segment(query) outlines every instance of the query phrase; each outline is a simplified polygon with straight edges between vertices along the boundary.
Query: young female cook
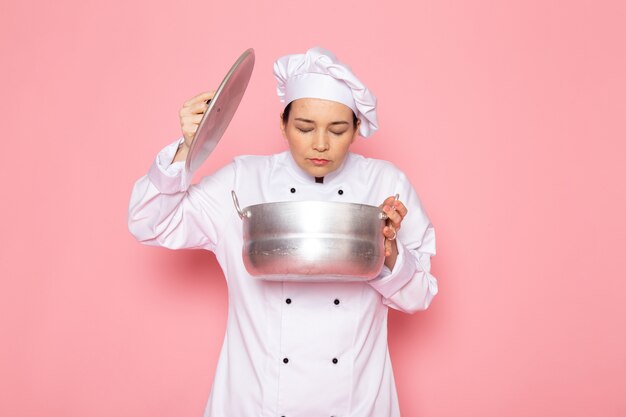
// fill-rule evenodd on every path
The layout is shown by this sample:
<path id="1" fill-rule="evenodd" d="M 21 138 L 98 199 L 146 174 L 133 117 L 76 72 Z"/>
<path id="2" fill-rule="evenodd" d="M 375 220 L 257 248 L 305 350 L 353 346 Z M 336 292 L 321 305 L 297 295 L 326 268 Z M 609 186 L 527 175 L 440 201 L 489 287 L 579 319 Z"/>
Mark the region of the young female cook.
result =
<path id="1" fill-rule="evenodd" d="M 304 54 L 283 56 L 274 63 L 274 73 L 278 81 L 278 95 L 285 106 L 280 128 L 289 145 L 288 151 L 269 156 L 241 156 L 195 185 L 188 184 L 193 174 L 185 171 L 184 162 L 193 135 L 212 93 L 201 94 L 186 102 L 180 113 L 183 137 L 165 148 L 158 154 L 147 175 L 139 179 L 133 188 L 129 210 L 129 229 L 141 243 L 172 248 L 200 248 L 214 252 L 227 280 L 229 296 L 227 329 L 204 417 L 398 417 L 399 410 L 387 342 L 387 307 L 410 313 L 426 309 L 437 292 L 437 281 L 430 273 L 430 259 L 435 253 L 434 230 L 418 197 L 405 175 L 390 163 L 357 155 L 348 150 L 358 133 L 367 137 L 377 129 L 376 99 L 356 76 L 330 52 L 321 48 L 312 48 Z M 269 202 L 315 200 L 381 205 L 391 221 L 384 231 L 386 260 L 381 275 L 368 282 L 336 282 L 316 283 L 263 281 L 248 274 L 242 262 L 242 223 L 231 201 L 230 190 L 235 190 L 243 206 Z M 397 192 L 402 201 L 393 200 Z"/>

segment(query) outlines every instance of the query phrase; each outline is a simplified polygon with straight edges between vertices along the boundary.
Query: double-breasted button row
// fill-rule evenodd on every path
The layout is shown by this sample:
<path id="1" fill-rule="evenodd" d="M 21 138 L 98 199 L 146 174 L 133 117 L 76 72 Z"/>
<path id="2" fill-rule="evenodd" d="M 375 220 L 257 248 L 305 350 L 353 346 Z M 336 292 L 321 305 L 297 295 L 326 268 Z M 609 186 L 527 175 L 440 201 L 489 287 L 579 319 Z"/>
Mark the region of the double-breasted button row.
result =
<path id="1" fill-rule="evenodd" d="M 291 189 L 290 187 L 290 191 L 292 194 L 296 193 L 296 188 L 292 187 Z M 340 189 L 337 191 L 339 195 L 343 195 L 344 193 L 345 192 L 341 189 Z"/>
<path id="2" fill-rule="evenodd" d="M 289 363 L 289 359 L 286 357 L 282 359 L 282 360 L 284 364 L 288 364 Z M 332 360 L 331 360 L 333 364 L 337 364 L 338 363 L 338 359 L 336 358 L 332 358 Z"/>
<path id="3" fill-rule="evenodd" d="M 290 298 L 286 298 L 285 300 L 286 304 L 290 304 L 292 303 L 292 299 Z M 339 305 L 340 304 L 340 300 L 338 299 L 334 299 L 333 303 L 336 305 Z"/>

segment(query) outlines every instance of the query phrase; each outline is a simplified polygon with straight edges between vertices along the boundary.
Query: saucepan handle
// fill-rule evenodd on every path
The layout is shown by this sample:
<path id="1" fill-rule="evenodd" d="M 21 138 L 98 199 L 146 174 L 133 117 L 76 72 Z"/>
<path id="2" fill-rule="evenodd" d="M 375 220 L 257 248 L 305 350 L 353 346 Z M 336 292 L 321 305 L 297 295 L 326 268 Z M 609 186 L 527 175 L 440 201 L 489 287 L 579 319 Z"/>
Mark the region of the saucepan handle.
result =
<path id="1" fill-rule="evenodd" d="M 385 213 L 381 211 L 379 214 L 379 218 L 382 220 L 384 220 L 388 219 L 388 217 Z M 399 198 L 399 193 L 396 193 L 394 197 L 394 202 L 398 200 Z M 393 205 L 392 208 L 393 210 Z"/>
<path id="2" fill-rule="evenodd" d="M 231 190 L 231 194 L 233 201 L 235 207 L 240 218 L 243 219 L 245 216 L 246 218 L 246 213 L 245 213 L 241 210 L 237 196 L 234 190 Z"/>

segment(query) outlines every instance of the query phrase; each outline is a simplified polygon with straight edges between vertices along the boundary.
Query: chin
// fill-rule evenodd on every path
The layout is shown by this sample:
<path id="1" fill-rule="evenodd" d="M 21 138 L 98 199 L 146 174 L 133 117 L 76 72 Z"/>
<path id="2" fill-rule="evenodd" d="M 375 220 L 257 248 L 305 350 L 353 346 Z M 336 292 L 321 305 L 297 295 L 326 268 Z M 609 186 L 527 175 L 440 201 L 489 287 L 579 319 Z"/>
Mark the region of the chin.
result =
<path id="1" fill-rule="evenodd" d="M 311 169 L 306 171 L 311 175 L 315 177 L 323 177 L 334 171 L 333 169 L 324 168 L 321 168 L 317 169 Z"/>
<path id="2" fill-rule="evenodd" d="M 301 169 L 308 174 L 315 177 L 324 177 L 333 171 L 335 169 L 327 166 L 323 167 L 319 167 L 313 166 L 305 160 L 304 164 L 298 164 Z"/>

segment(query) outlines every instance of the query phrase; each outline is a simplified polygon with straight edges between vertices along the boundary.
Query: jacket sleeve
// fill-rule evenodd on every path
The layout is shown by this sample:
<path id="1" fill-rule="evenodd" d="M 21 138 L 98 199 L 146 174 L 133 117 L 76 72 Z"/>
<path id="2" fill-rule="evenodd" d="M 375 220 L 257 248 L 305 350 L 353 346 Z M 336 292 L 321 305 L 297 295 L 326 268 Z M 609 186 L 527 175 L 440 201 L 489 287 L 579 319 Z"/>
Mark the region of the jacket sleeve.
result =
<path id="1" fill-rule="evenodd" d="M 193 248 L 201 248 L 213 250 L 218 241 L 220 224 L 225 204 L 234 180 L 234 165 L 231 163 L 210 176 L 206 177 L 197 185 L 188 184 L 194 174 L 185 170 L 185 165 L 182 161 L 171 163 L 182 138 L 161 150 L 147 173 L 135 183 L 131 194 L 128 213 L 128 226 L 131 233 L 141 243 L 153 246 L 160 246 L 172 249 Z"/>
<path id="2" fill-rule="evenodd" d="M 422 205 L 418 196 L 406 177 L 402 173 L 399 178 L 400 190 L 400 198 L 407 208 L 408 212 L 403 221 L 396 240 L 398 248 L 398 256 L 393 271 L 384 266 L 380 275 L 368 283 L 383 296 L 383 303 L 395 309 L 408 313 L 427 309 L 438 290 L 437 279 L 430 273 L 431 267 L 431 257 L 435 255 L 435 231 Z"/>

